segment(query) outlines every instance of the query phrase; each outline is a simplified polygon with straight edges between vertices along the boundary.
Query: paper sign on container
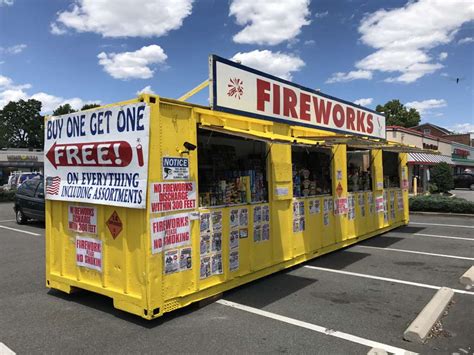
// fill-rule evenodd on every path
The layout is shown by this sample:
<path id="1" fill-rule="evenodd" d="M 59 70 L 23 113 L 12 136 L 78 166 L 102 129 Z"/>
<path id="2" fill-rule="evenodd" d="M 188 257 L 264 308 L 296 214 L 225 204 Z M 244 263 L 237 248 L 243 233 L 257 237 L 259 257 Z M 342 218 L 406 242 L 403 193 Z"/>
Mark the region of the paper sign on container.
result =
<path id="1" fill-rule="evenodd" d="M 96 239 L 84 237 L 76 236 L 76 264 L 79 266 L 99 271 L 100 273 L 102 270 L 102 241 Z"/>
<path id="2" fill-rule="evenodd" d="M 188 213 L 180 213 L 182 214 L 177 214 L 151 219 L 151 240 L 152 254 L 156 254 L 164 250 L 173 249 L 182 246 L 186 246 L 191 244 L 190 231 L 190 221 Z"/>
<path id="3" fill-rule="evenodd" d="M 189 209 L 193 209 L 197 206 L 196 197 L 196 185 L 194 181 L 185 181 L 181 182 L 158 182 L 150 184 L 150 195 L 151 213 L 157 213 L 169 211 L 176 211 Z"/>
<path id="4" fill-rule="evenodd" d="M 69 230 L 80 233 L 97 234 L 97 209 L 94 207 L 74 205 L 68 205 L 68 226 Z"/>

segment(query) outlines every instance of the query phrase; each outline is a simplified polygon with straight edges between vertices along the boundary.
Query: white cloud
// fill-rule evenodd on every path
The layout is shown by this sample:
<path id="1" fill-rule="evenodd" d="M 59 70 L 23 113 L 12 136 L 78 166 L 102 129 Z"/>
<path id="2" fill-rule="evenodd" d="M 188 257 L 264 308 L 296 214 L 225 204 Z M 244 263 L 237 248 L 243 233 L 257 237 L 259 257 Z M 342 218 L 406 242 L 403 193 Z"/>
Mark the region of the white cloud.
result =
<path id="1" fill-rule="evenodd" d="M 170 31 L 181 27 L 184 19 L 191 14 L 193 0 L 150 0 L 138 3 L 134 0 L 76 0 L 74 4 L 70 10 L 59 12 L 56 22 L 51 24 L 51 33 L 56 34 L 64 34 L 67 27 L 80 32 L 92 32 L 100 34 L 105 37 L 148 37 L 165 35 Z"/>
<path id="2" fill-rule="evenodd" d="M 67 99 L 42 92 L 40 92 L 30 95 L 24 90 L 32 88 L 30 84 L 14 85 L 13 80 L 7 77 L 0 75 L 0 109 L 2 108 L 11 101 L 34 99 L 38 100 L 42 102 L 42 113 L 50 113 L 59 106 L 68 103 L 76 110 L 80 109 L 85 104 L 96 103 L 100 103 L 100 101 L 85 101 L 79 98 L 75 97 Z"/>
<path id="3" fill-rule="evenodd" d="M 326 83 L 330 83 L 345 82 L 361 79 L 371 80 L 373 75 L 371 71 L 363 70 L 357 70 L 355 71 L 351 71 L 347 73 L 339 72 L 333 74 L 330 78 L 326 80 Z"/>
<path id="4" fill-rule="evenodd" d="M 154 94 L 156 93 L 152 90 L 150 85 L 146 86 L 142 89 L 136 92 L 136 95 L 147 94 Z"/>
<path id="5" fill-rule="evenodd" d="M 372 104 L 373 100 L 373 98 L 360 98 L 362 99 L 355 100 L 354 103 L 361 106 L 366 106 Z"/>
<path id="6" fill-rule="evenodd" d="M 470 123 L 459 123 L 461 124 L 456 124 L 449 128 L 452 131 L 458 133 L 474 133 L 474 124 Z"/>
<path id="7" fill-rule="evenodd" d="M 448 53 L 446 52 L 441 52 L 438 57 L 439 60 L 442 61 L 446 59 L 447 59 L 448 55 Z"/>
<path id="8" fill-rule="evenodd" d="M 414 101 L 406 103 L 405 106 L 409 108 L 413 108 L 417 110 L 420 114 L 426 114 L 430 112 L 431 110 L 439 108 L 446 107 L 447 106 L 447 102 L 443 99 L 427 99 L 429 100 L 418 101 Z"/>
<path id="9" fill-rule="evenodd" d="M 21 53 L 23 50 L 27 48 L 27 45 L 25 44 L 19 44 L 8 47 L 4 48 L 5 47 L 0 47 L 0 52 L 3 52 L 7 54 L 11 54 L 13 55 Z"/>
<path id="10" fill-rule="evenodd" d="M 287 80 L 292 80 L 292 73 L 300 70 L 305 64 L 303 60 L 296 56 L 279 52 L 274 52 L 267 50 L 256 50 L 249 52 L 240 52 L 234 55 L 231 60 L 242 63 L 242 64 L 265 72 Z"/>
<path id="11" fill-rule="evenodd" d="M 318 12 L 314 14 L 314 17 L 317 18 L 321 18 L 325 17 L 330 13 L 327 11 L 323 11 L 325 12 Z"/>
<path id="12" fill-rule="evenodd" d="M 13 5 L 14 1 L 15 0 L 0 0 L 0 7 L 4 5 L 10 6 Z"/>
<path id="13" fill-rule="evenodd" d="M 273 0 L 232 0 L 229 11 L 229 16 L 235 16 L 237 24 L 246 27 L 233 37 L 234 42 L 238 43 L 275 45 L 294 38 L 299 35 L 303 26 L 307 25 L 311 22 L 308 18 L 310 15 L 309 6 L 310 0 L 293 0 L 289 1 Z"/>
<path id="14" fill-rule="evenodd" d="M 316 42 L 313 40 L 306 40 L 305 42 L 304 40 L 304 45 L 314 45 Z"/>
<path id="15" fill-rule="evenodd" d="M 387 78 L 386 82 L 396 82 L 411 83 L 444 67 L 442 64 L 434 61 L 429 52 L 435 47 L 446 44 L 452 41 L 455 35 L 462 25 L 474 19 L 474 3 L 463 0 L 420 0 L 418 1 L 409 1 L 405 6 L 389 10 L 381 9 L 363 18 L 358 29 L 361 35 L 360 39 L 362 43 L 375 49 L 375 52 L 360 60 L 355 65 L 357 69 L 368 71 L 378 71 L 397 74 L 395 76 Z M 440 60 L 447 59 L 441 57 Z"/>
<path id="16" fill-rule="evenodd" d="M 159 45 L 151 45 L 149 46 L 145 46 L 138 50 L 133 52 L 109 53 L 102 52 L 97 56 L 99 59 L 99 64 L 103 66 L 105 71 L 114 78 L 119 79 L 147 79 L 152 77 L 154 72 L 150 67 L 152 64 L 162 64 L 166 61 L 167 56 Z"/>
<path id="17" fill-rule="evenodd" d="M 466 37 L 461 39 L 456 43 L 461 44 L 465 44 L 474 42 L 474 38 L 472 37 Z"/>

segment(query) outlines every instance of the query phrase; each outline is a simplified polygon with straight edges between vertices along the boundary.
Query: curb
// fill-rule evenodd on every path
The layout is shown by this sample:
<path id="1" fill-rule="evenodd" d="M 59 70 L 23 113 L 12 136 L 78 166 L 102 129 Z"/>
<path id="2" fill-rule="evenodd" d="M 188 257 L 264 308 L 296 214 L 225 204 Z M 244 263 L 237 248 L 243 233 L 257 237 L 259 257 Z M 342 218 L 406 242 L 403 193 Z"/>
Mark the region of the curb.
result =
<path id="1" fill-rule="evenodd" d="M 473 287 L 474 285 L 474 266 L 472 266 L 459 278 L 460 283 L 464 285 L 466 289 L 469 289 Z"/>
<path id="2" fill-rule="evenodd" d="M 436 216 L 456 217 L 466 217 L 473 218 L 474 216 L 474 214 L 465 214 L 457 213 L 437 212 L 432 212 L 414 211 L 409 211 L 409 214 L 412 215 L 426 215 L 431 216 L 429 215 Z"/>
<path id="3" fill-rule="evenodd" d="M 454 294 L 454 291 L 449 288 L 443 287 L 437 291 L 437 292 L 411 324 L 409 326 L 404 333 L 404 339 L 408 341 L 421 343 L 425 340 L 435 323 L 439 320 Z"/>

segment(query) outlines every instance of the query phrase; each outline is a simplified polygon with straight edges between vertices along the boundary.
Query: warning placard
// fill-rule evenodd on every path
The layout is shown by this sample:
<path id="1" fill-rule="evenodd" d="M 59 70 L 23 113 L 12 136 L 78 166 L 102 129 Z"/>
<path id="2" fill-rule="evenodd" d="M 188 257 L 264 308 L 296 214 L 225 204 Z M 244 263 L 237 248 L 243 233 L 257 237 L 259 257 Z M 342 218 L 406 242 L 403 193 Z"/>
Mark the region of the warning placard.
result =
<path id="1" fill-rule="evenodd" d="M 119 235 L 123 228 L 123 224 L 117 212 L 115 210 L 106 222 L 106 224 L 114 240 L 118 235 Z"/>
<path id="2" fill-rule="evenodd" d="M 176 211 L 196 208 L 196 191 L 195 182 L 159 182 L 150 184 L 150 196 L 151 212 L 154 213 L 170 211 Z"/>
<path id="3" fill-rule="evenodd" d="M 163 180 L 185 180 L 189 179 L 189 159 L 187 158 L 163 157 L 162 162 L 162 172 Z"/>
<path id="4" fill-rule="evenodd" d="M 335 200 L 334 209 L 334 213 L 335 215 L 339 215 L 344 214 L 348 212 L 348 198 L 336 198 Z"/>
<path id="5" fill-rule="evenodd" d="M 90 207 L 74 205 L 69 205 L 68 210 L 68 226 L 69 230 L 80 233 L 97 234 L 97 209 L 94 207 Z"/>
<path id="6" fill-rule="evenodd" d="M 384 212 L 384 198 L 383 196 L 379 196 L 375 198 L 376 212 Z"/>
<path id="7" fill-rule="evenodd" d="M 190 221 L 188 213 L 182 213 L 158 218 L 151 219 L 151 234 L 152 254 L 156 254 L 164 250 L 173 249 L 182 246 L 190 245 L 191 241 L 190 236 Z"/>
<path id="8" fill-rule="evenodd" d="M 76 236 L 76 265 L 87 268 L 96 270 L 100 272 L 102 271 L 102 241 L 96 239 L 84 237 Z"/>

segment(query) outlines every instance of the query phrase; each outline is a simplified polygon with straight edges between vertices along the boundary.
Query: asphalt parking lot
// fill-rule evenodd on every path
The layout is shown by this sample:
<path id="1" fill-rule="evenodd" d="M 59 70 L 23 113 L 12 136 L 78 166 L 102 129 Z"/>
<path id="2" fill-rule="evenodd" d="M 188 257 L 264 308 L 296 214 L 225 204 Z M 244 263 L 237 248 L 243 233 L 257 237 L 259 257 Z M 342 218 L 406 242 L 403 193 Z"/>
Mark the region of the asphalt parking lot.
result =
<path id="1" fill-rule="evenodd" d="M 150 322 L 114 309 L 110 299 L 87 292 L 68 295 L 46 289 L 44 279 L 44 226 L 38 222 L 19 227 L 14 221 L 10 204 L 0 204 L 0 341 L 17 353 L 140 353 L 163 352 L 190 353 L 275 353 L 366 354 L 373 346 L 397 353 L 408 351 L 422 353 L 474 354 L 474 289 L 465 291 L 457 279 L 474 263 L 474 218 L 412 215 L 410 225 L 350 247 L 313 260 L 305 264 L 273 275 L 226 293 L 221 300 L 201 308 L 193 305 Z M 403 341 L 403 332 L 442 285 L 456 290 L 452 303 L 442 319 L 443 331 L 436 334 L 423 345 Z"/>

